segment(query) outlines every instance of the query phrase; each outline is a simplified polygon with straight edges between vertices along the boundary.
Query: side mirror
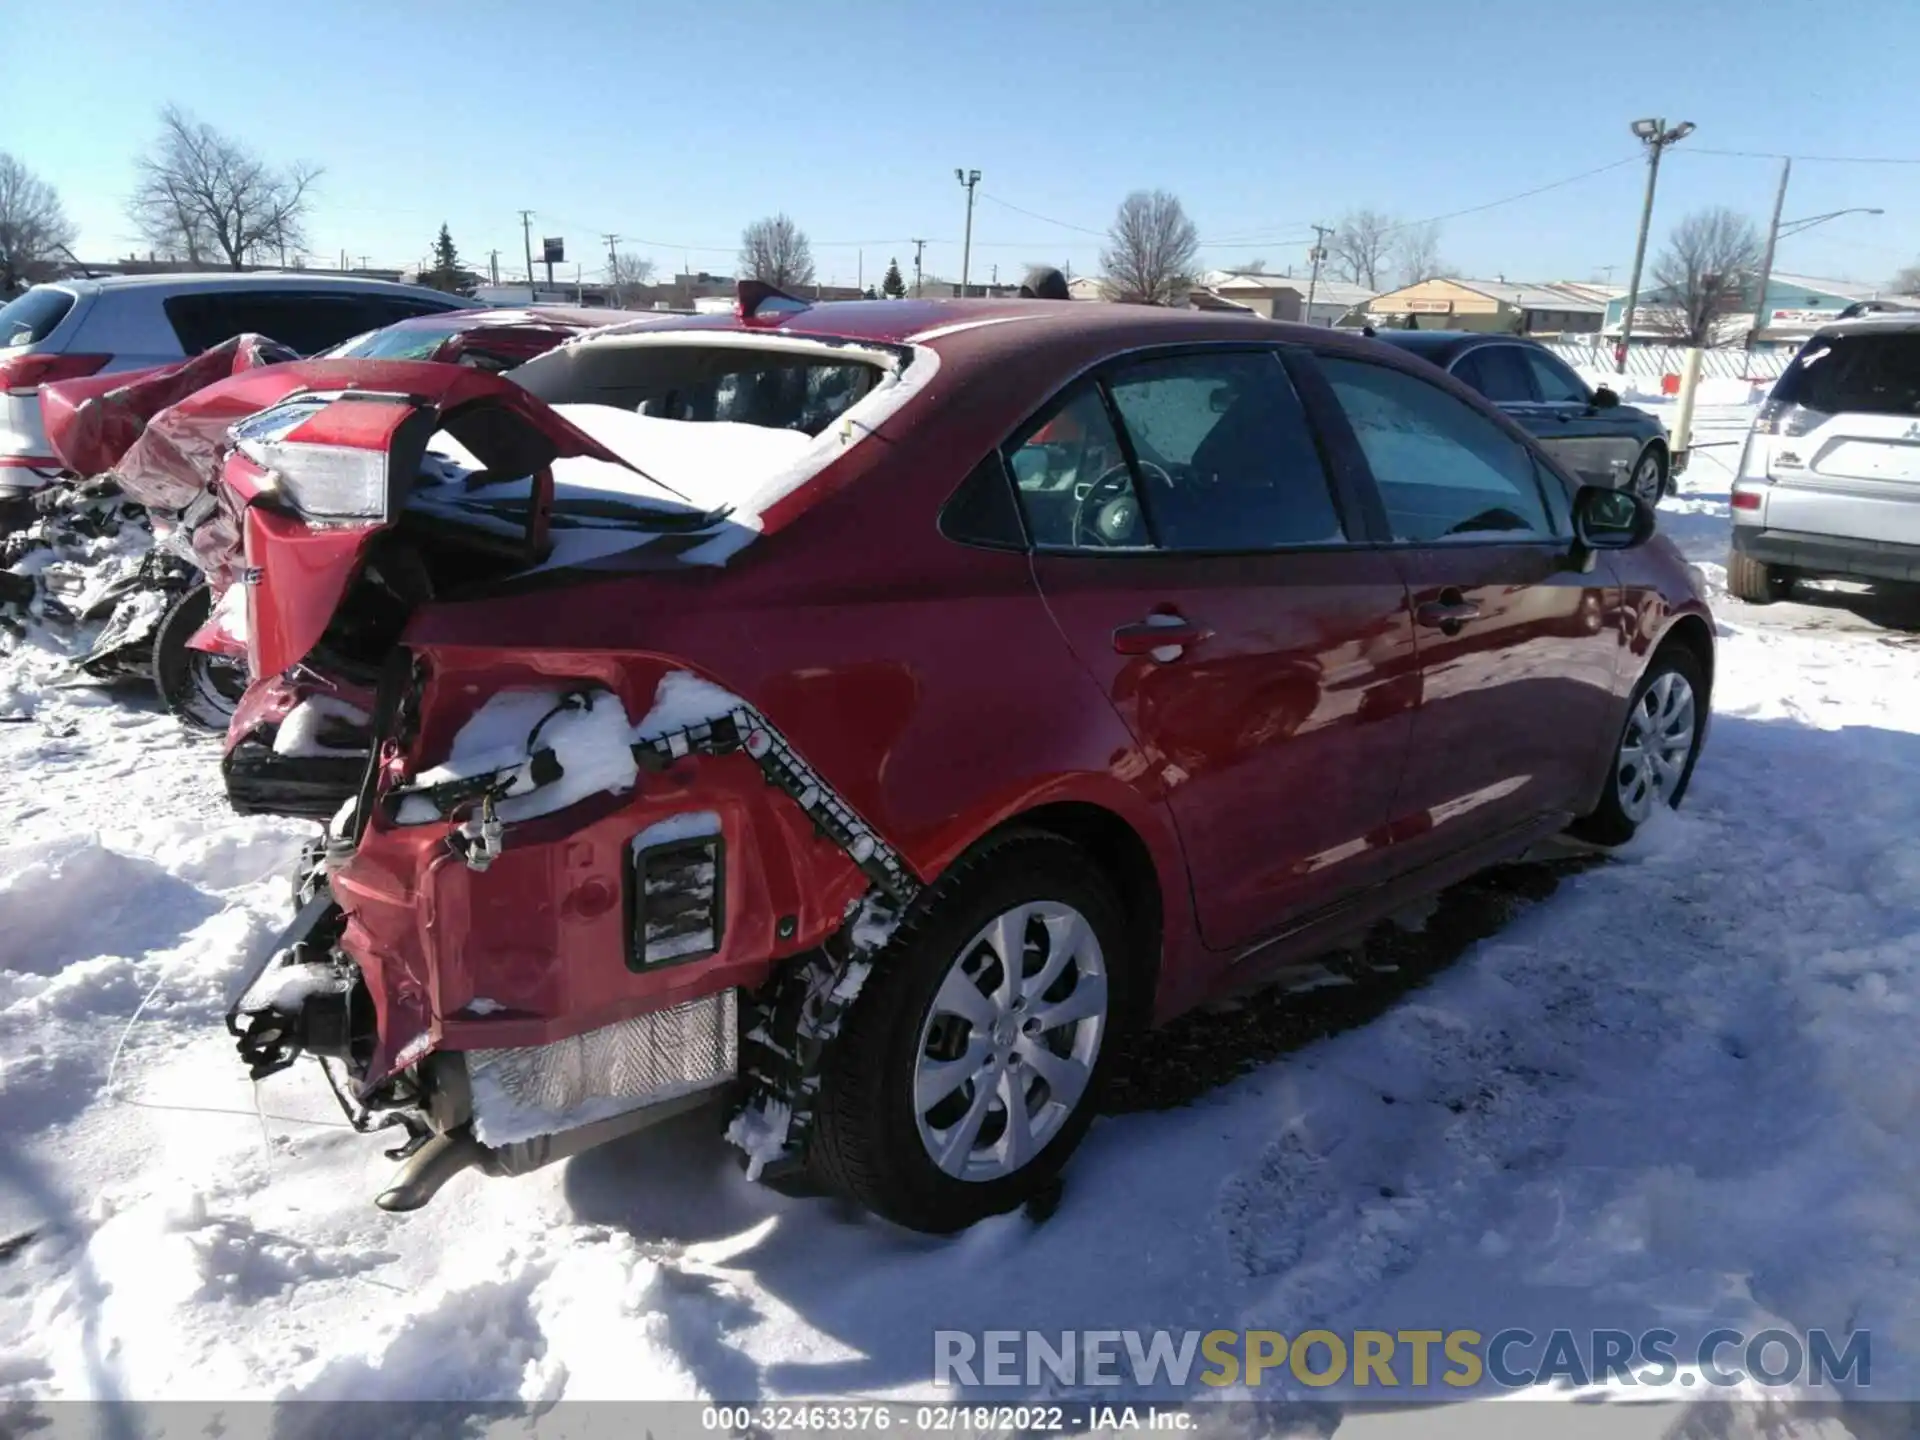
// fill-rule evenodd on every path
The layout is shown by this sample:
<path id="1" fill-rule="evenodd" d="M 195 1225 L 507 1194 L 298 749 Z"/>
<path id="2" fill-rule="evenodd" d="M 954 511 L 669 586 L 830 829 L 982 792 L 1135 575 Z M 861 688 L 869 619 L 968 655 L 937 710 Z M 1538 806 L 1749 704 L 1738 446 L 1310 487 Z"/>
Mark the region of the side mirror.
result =
<path id="1" fill-rule="evenodd" d="M 1591 569 L 1593 553 L 1602 550 L 1624 550 L 1643 544 L 1654 535 L 1657 523 L 1654 508 L 1632 493 L 1603 486 L 1582 485 L 1575 495 L 1572 510 L 1574 537 L 1572 556 L 1576 569 L 1584 572 Z"/>
<path id="2" fill-rule="evenodd" d="M 1594 390 L 1591 397 L 1591 405 L 1597 409 L 1604 409 L 1615 408 L 1621 403 L 1619 395 L 1608 387 L 1602 386 Z"/>

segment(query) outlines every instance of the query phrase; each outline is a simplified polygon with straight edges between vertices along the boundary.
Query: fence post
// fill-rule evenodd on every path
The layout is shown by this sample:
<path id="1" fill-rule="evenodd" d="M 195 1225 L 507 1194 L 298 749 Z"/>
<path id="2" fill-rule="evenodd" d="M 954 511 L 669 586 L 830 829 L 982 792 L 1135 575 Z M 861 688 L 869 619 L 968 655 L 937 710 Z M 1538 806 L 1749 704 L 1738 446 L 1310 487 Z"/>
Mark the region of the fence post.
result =
<path id="1" fill-rule="evenodd" d="M 1703 351 L 1698 346 L 1686 349 L 1683 365 L 1676 420 L 1671 436 L 1673 455 L 1670 460 L 1675 473 L 1685 464 L 1690 442 L 1696 391 L 1702 369 Z"/>

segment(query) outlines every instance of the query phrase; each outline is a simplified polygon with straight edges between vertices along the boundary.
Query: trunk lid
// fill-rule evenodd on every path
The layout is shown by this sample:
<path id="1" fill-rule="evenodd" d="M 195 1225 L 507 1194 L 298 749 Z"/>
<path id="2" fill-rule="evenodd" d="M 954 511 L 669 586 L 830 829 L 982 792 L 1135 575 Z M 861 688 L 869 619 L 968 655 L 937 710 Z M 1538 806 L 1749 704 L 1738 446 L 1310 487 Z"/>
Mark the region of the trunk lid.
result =
<path id="1" fill-rule="evenodd" d="M 509 380 L 471 368 L 402 361 L 304 361 L 252 370 L 204 387 L 154 416 L 122 456 L 115 473 L 130 498 L 180 518 L 174 545 L 188 548 L 219 593 L 238 580 L 248 586 L 245 619 L 250 670 L 257 676 L 278 674 L 304 659 L 320 639 L 379 537 L 402 523 L 417 487 L 446 493 L 433 523 L 475 550 L 489 550 L 505 567 L 526 568 L 544 558 L 555 459 L 584 457 L 643 479 L 626 461 Z"/>

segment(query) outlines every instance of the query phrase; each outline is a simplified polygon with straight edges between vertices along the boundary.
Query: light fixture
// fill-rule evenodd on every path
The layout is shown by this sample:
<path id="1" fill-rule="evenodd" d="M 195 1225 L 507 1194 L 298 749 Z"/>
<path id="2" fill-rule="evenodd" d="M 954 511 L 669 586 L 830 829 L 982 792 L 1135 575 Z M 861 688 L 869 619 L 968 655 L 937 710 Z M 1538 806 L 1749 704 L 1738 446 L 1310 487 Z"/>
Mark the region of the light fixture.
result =
<path id="1" fill-rule="evenodd" d="M 1659 131 L 1659 122 L 1655 119 L 1648 118 L 1635 120 L 1631 126 L 1632 133 L 1637 137 L 1645 140 L 1653 138 Z"/>
<path id="2" fill-rule="evenodd" d="M 1683 121 L 1665 136 L 1663 140 L 1669 142 L 1676 141 L 1685 137 L 1696 129 L 1695 123 L 1690 121 Z"/>

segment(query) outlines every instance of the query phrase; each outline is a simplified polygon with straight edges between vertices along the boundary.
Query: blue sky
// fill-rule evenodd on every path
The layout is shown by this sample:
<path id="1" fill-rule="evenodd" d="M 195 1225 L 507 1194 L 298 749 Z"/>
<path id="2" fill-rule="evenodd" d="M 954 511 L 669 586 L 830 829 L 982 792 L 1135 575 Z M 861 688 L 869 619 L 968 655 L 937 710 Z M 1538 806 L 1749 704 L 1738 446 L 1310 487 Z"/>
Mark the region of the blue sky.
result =
<path id="1" fill-rule="evenodd" d="M 1441 247 L 1457 273 L 1534 279 L 1627 276 L 1644 173 L 1627 123 L 1643 114 L 1700 126 L 1663 164 L 1655 240 L 1689 208 L 1727 203 L 1765 223 L 1778 166 L 1763 155 L 1920 157 L 1920 103 L 1901 55 L 1920 53 L 1920 7 L 1907 0 L 1551 4 L 1516 0 L 1373 0 L 907 4 L 732 0 L 712 4 L 335 1 L 15 2 L 0 37 L 0 143 L 59 188 L 90 258 L 129 253 L 139 243 L 123 214 L 133 163 L 170 99 L 276 160 L 310 160 L 326 170 L 308 232 L 315 254 L 417 264 L 443 219 L 469 262 L 520 265 L 519 208 L 534 210 L 534 236 L 561 234 L 590 278 L 604 261 L 603 231 L 668 268 L 730 269 L 745 222 L 784 209 L 811 235 L 822 279 L 872 282 L 923 235 L 929 273 L 957 275 L 965 200 L 954 167 L 983 170 L 974 229 L 974 277 L 1043 260 L 1096 271 L 1103 228 L 1128 190 L 1163 186 L 1179 195 L 1201 231 L 1206 264 L 1303 265 L 1309 224 L 1367 205 L 1410 220 L 1460 211 L 1620 161 L 1631 162 L 1533 197 L 1444 221 Z M 1883 206 L 1883 217 L 1848 216 L 1782 244 L 1780 270 L 1876 281 L 1920 256 L 1920 166 L 1796 160 L 1787 219 L 1853 206 Z"/>

